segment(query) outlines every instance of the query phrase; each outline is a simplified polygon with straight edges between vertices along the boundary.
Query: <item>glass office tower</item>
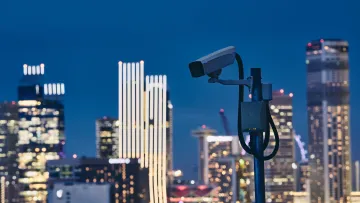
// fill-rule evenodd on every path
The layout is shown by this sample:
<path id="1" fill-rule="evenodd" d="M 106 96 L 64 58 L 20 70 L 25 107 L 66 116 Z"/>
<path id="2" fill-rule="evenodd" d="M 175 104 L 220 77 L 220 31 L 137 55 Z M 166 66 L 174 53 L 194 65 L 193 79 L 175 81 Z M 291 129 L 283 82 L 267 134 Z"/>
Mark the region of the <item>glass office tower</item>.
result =
<path id="1" fill-rule="evenodd" d="M 17 202 L 17 193 L 18 195 L 17 186 L 17 165 L 16 161 L 17 155 L 16 148 L 18 128 L 18 107 L 16 101 L 6 102 L 0 103 L 0 177 L 3 177 L 4 185 L 3 191 L 1 191 L 1 202 Z"/>
<path id="2" fill-rule="evenodd" d="M 348 42 L 340 39 L 321 39 L 309 42 L 306 47 L 307 81 L 307 102 L 308 122 L 309 148 L 310 160 L 309 158 L 311 202 L 322 203 L 349 202 L 351 190 L 351 155 L 349 118 L 350 114 L 349 97 L 349 87 Z"/>
<path id="3" fill-rule="evenodd" d="M 64 146 L 65 142 L 64 129 L 64 106 L 62 99 L 65 92 L 64 84 L 60 83 L 45 83 L 44 78 L 44 64 L 34 66 L 24 65 L 24 75 L 20 82 L 18 89 L 18 122 L 19 126 L 17 146 L 18 144 L 18 160 L 19 180 L 21 202 L 46 202 L 48 173 L 46 169 L 45 165 L 48 160 L 54 160 L 64 158 Z"/>
<path id="4" fill-rule="evenodd" d="M 118 119 L 111 118 L 107 117 L 103 117 L 103 118 L 97 120 L 96 123 L 96 141 L 97 157 L 100 158 L 117 158 L 119 154 L 118 149 L 119 149 L 118 140 L 119 136 L 118 131 L 119 127 L 119 123 Z"/>
<path id="5" fill-rule="evenodd" d="M 285 94 L 283 89 L 273 92 L 273 99 L 270 103 L 270 110 L 279 134 L 280 142 L 279 150 L 276 156 L 272 159 L 266 162 L 265 161 L 266 195 L 268 201 L 270 200 L 274 202 L 292 203 L 293 199 L 291 192 L 295 191 L 295 182 L 296 170 L 293 169 L 292 164 L 295 163 L 295 145 L 292 121 L 293 114 L 292 107 L 292 101 L 293 93 Z M 266 151 L 266 154 L 270 154 L 274 147 L 275 142 L 272 130 L 269 147 Z"/>

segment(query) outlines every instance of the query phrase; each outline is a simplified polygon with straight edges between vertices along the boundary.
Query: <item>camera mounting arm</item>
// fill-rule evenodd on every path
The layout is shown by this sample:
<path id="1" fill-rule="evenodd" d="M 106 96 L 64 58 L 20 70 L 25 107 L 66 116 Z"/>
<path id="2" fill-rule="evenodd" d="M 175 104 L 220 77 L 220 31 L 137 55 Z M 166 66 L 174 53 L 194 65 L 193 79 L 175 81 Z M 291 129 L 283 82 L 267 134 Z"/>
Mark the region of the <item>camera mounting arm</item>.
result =
<path id="1" fill-rule="evenodd" d="M 252 83 L 252 79 L 250 76 L 248 79 L 244 80 L 224 80 L 216 78 L 211 78 L 207 81 L 210 83 L 219 83 L 223 85 L 242 85 L 246 86 L 250 89 L 251 89 Z"/>

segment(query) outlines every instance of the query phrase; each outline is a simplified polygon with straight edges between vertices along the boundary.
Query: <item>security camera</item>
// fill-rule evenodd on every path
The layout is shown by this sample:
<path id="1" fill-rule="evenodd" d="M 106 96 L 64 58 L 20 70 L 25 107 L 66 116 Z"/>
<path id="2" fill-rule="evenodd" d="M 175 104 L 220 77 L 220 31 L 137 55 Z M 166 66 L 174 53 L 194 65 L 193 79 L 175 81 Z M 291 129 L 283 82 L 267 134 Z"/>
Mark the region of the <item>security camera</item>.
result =
<path id="1" fill-rule="evenodd" d="M 190 63 L 189 67 L 192 77 L 196 78 L 199 77 L 204 76 L 205 74 L 212 78 L 217 78 L 221 74 L 221 70 L 227 66 L 228 66 L 234 63 L 235 59 L 235 54 L 236 54 L 234 46 L 230 46 L 214 52 L 195 61 Z"/>

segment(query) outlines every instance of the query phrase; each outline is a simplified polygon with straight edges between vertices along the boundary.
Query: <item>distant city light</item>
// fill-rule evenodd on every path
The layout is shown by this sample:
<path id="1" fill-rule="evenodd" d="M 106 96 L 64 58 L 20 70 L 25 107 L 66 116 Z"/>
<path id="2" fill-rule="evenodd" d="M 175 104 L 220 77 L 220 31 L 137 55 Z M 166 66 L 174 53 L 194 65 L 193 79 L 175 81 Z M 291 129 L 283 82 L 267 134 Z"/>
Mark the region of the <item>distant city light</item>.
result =
<path id="1" fill-rule="evenodd" d="M 290 93 L 289 96 L 292 97 L 293 97 L 293 93 Z"/>
<path id="2" fill-rule="evenodd" d="M 73 154 L 73 158 L 76 159 L 77 157 L 77 155 L 75 154 Z"/>
<path id="3" fill-rule="evenodd" d="M 177 170 L 175 171 L 174 172 L 174 177 L 179 177 L 183 175 L 183 174 L 181 170 Z"/>
<path id="4" fill-rule="evenodd" d="M 205 129 L 206 127 L 206 125 L 202 125 L 202 128 Z"/>
<path id="5" fill-rule="evenodd" d="M 58 190 L 56 193 L 57 198 L 61 199 L 63 195 L 63 190 Z"/>
<path id="6" fill-rule="evenodd" d="M 195 184 L 195 181 L 193 180 L 190 181 L 191 184 Z"/>
<path id="7" fill-rule="evenodd" d="M 215 135 L 217 136 L 207 136 L 206 138 L 207 142 L 229 142 L 233 140 L 234 139 L 233 136 L 219 136 Z"/>
<path id="8" fill-rule="evenodd" d="M 296 163 L 292 163 L 292 167 L 293 169 L 297 169 L 297 167 Z"/>
<path id="9" fill-rule="evenodd" d="M 280 93 L 284 94 L 282 93 L 284 93 L 284 89 L 280 89 Z"/>
<path id="10" fill-rule="evenodd" d="M 170 102 L 168 105 L 169 110 L 170 109 L 174 108 L 173 107 L 173 106 Z"/>
<path id="11" fill-rule="evenodd" d="M 109 163 L 112 164 L 121 164 L 126 163 L 126 164 L 130 163 L 130 159 L 109 159 Z"/>

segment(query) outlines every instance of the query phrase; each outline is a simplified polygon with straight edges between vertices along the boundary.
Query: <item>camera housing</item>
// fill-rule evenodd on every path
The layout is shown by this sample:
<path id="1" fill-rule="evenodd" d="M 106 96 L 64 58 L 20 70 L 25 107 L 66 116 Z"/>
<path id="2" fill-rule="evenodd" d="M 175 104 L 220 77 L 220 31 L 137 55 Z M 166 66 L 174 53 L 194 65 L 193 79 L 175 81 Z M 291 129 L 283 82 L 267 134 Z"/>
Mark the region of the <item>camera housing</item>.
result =
<path id="1" fill-rule="evenodd" d="M 189 67 L 192 77 L 196 78 L 201 77 L 205 75 L 207 75 L 212 78 L 218 78 L 218 77 L 221 73 L 222 69 L 234 63 L 236 51 L 234 46 L 230 46 L 214 52 L 195 61 L 190 63 Z"/>

